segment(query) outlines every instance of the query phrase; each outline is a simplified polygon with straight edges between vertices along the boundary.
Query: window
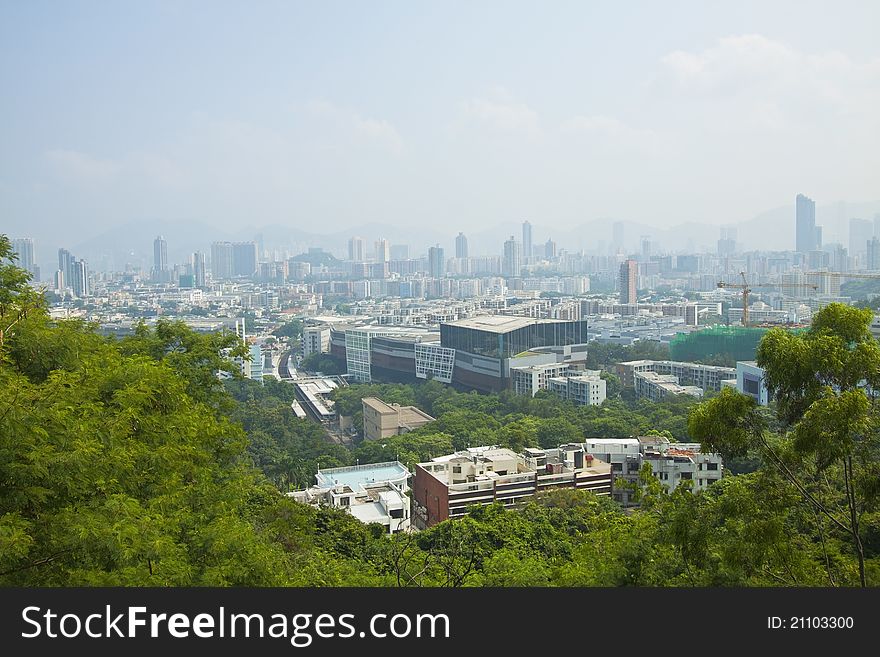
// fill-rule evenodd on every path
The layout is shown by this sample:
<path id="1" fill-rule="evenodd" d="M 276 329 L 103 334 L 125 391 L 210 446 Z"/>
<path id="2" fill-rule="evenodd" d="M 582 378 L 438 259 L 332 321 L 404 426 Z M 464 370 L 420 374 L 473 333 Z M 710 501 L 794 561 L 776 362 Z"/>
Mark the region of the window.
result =
<path id="1" fill-rule="evenodd" d="M 462 471 L 460 466 L 453 466 L 453 470 L 452 468 L 454 474 L 460 474 L 461 472 Z"/>
<path id="2" fill-rule="evenodd" d="M 623 468 L 623 464 L 621 463 L 612 463 L 612 470 L 616 472 L 622 472 Z"/>
<path id="3" fill-rule="evenodd" d="M 710 462 L 706 464 L 706 469 L 712 471 L 717 471 L 718 469 L 718 463 L 716 462 Z"/>
<path id="4" fill-rule="evenodd" d="M 683 479 L 689 480 L 693 479 L 693 473 L 689 472 L 684 472 L 680 473 L 680 478 Z"/>

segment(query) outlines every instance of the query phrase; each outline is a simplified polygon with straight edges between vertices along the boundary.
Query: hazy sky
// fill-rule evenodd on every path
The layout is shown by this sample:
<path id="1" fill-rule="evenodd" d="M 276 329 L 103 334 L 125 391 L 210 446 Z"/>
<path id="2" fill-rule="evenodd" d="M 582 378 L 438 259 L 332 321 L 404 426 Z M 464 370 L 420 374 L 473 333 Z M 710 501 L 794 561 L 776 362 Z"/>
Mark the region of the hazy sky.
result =
<path id="1" fill-rule="evenodd" d="M 327 2 L 52 2 L 0 0 L 0 232 L 63 239 L 91 234 L 117 221 L 196 218 L 225 227 L 282 223 L 324 233 L 373 220 L 401 225 L 422 221 L 449 226 L 451 234 L 515 220 L 565 227 L 607 216 L 664 227 L 689 220 L 717 223 L 745 220 L 768 208 L 791 203 L 799 191 L 821 202 L 880 199 L 880 2 L 709 2 Z"/>

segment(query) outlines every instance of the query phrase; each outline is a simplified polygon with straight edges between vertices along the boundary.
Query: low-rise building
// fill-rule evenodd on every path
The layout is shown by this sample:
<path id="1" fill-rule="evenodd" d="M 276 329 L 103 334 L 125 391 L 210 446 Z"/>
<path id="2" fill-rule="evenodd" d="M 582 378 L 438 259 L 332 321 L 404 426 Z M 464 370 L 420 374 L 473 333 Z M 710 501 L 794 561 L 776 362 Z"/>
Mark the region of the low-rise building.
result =
<path id="1" fill-rule="evenodd" d="M 299 502 L 316 505 L 322 504 L 344 509 L 363 523 L 384 525 L 388 534 L 410 530 L 410 501 L 407 493 L 410 473 L 404 465 L 397 461 L 381 463 L 320 470 L 315 476 L 317 484 L 305 490 L 288 493 L 288 496 Z"/>
<path id="2" fill-rule="evenodd" d="M 650 462 L 652 473 L 670 493 L 683 481 L 692 480 L 691 491 L 703 491 L 723 476 L 723 464 L 720 455 L 713 453 L 703 453 L 698 443 L 674 443 L 661 436 L 645 436 L 637 438 L 590 438 L 584 444 L 585 450 L 597 458 L 610 464 L 615 483 L 612 498 L 625 506 L 635 505 L 632 487 L 638 484 L 640 470 L 645 462 Z M 620 486 L 620 480 L 627 482 L 628 486 Z"/>
<path id="3" fill-rule="evenodd" d="M 732 368 L 677 361 L 659 360 L 638 360 L 619 363 L 615 368 L 624 386 L 635 388 L 638 396 L 656 400 L 668 394 L 690 394 L 701 397 L 703 392 L 720 392 L 722 381 L 736 378 L 736 369 Z M 694 389 L 700 389 L 699 393 Z"/>
<path id="4" fill-rule="evenodd" d="M 397 404 L 388 404 L 375 397 L 362 398 L 364 436 L 365 440 L 376 440 L 406 433 L 424 425 L 436 419 L 414 406 L 401 406 Z"/>
<path id="5" fill-rule="evenodd" d="M 557 488 L 572 488 L 591 491 L 599 495 L 612 495 L 612 478 L 610 465 L 597 459 L 579 444 L 567 444 L 555 449 L 528 448 L 521 455 L 509 449 L 490 446 L 470 448 L 416 465 L 413 489 L 413 524 L 418 528 L 426 528 L 450 518 L 462 517 L 471 505 L 486 505 L 499 502 L 506 507 L 513 507 L 542 491 Z"/>

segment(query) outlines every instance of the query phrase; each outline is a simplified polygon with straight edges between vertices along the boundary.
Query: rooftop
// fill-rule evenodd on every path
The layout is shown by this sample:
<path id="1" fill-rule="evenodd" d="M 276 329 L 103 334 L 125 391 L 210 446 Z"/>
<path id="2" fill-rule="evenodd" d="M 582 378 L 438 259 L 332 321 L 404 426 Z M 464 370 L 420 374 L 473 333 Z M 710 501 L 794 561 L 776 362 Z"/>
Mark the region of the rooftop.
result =
<path id="1" fill-rule="evenodd" d="M 409 476 L 409 472 L 404 465 L 397 461 L 351 466 L 321 470 L 315 476 L 318 487 L 329 488 L 339 485 L 348 486 L 351 490 L 359 493 L 365 491 L 366 487 L 390 481 L 396 481 Z"/>
<path id="2" fill-rule="evenodd" d="M 504 333 L 519 329 L 528 326 L 540 323 L 560 323 L 565 320 L 547 319 L 538 319 L 527 317 L 503 315 L 484 315 L 443 323 L 446 325 L 473 329 L 496 333 Z"/>

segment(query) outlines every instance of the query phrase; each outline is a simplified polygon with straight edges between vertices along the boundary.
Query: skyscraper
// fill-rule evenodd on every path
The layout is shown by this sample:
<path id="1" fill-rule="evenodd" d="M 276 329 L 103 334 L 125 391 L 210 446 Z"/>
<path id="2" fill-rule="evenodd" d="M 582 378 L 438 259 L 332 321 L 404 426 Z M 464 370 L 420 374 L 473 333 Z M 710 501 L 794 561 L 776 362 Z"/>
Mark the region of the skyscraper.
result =
<path id="1" fill-rule="evenodd" d="M 211 248 L 211 270 L 214 281 L 230 278 L 234 275 L 233 270 L 233 246 L 231 242 L 213 242 Z"/>
<path id="2" fill-rule="evenodd" d="M 849 252 L 851 256 L 860 258 L 862 262 L 864 266 L 864 257 L 867 251 L 867 243 L 874 235 L 874 227 L 872 222 L 857 218 L 851 218 L 849 224 Z"/>
<path id="3" fill-rule="evenodd" d="M 349 261 L 358 262 L 362 262 L 366 260 L 366 244 L 363 238 L 355 236 L 355 237 L 350 238 L 348 245 L 348 257 Z"/>
<path id="4" fill-rule="evenodd" d="M 468 258 L 468 241 L 466 237 L 463 232 L 459 232 L 459 233 L 455 240 L 456 258 Z"/>
<path id="5" fill-rule="evenodd" d="M 66 249 L 60 248 L 58 251 L 59 266 L 58 268 L 61 273 L 62 285 L 66 288 L 73 288 L 74 272 L 74 265 L 75 259 L 71 253 Z"/>
<path id="6" fill-rule="evenodd" d="M 638 263 L 634 260 L 629 259 L 620 264 L 618 285 L 620 293 L 620 304 L 629 304 L 637 302 L 637 293 L 636 289 L 637 271 Z"/>
<path id="7" fill-rule="evenodd" d="M 802 194 L 798 194 L 796 198 L 796 251 L 803 253 L 818 249 L 817 240 L 818 236 L 816 228 L 815 217 L 815 202 Z"/>
<path id="8" fill-rule="evenodd" d="M 721 227 L 720 232 L 720 238 L 717 244 L 717 252 L 720 257 L 728 257 L 733 255 L 736 251 L 736 241 L 737 235 L 736 228 L 732 227 Z"/>
<path id="9" fill-rule="evenodd" d="M 375 262 L 388 262 L 390 259 L 390 244 L 388 240 L 384 238 L 381 238 L 375 242 Z"/>
<path id="10" fill-rule="evenodd" d="M 390 254 L 391 260 L 405 260 L 409 259 L 409 244 L 396 244 L 390 246 Z"/>
<path id="11" fill-rule="evenodd" d="M 74 260 L 72 264 L 72 287 L 74 295 L 79 298 L 82 298 L 90 296 L 89 274 L 86 262 L 82 260 Z"/>
<path id="12" fill-rule="evenodd" d="M 17 255 L 17 266 L 31 273 L 36 275 L 36 269 L 34 261 L 34 244 L 32 238 L 19 238 L 11 240 L 12 251 Z"/>
<path id="13" fill-rule="evenodd" d="M 232 244 L 233 250 L 233 274 L 237 276 L 252 277 L 257 270 L 257 265 L 258 261 L 257 254 L 257 243 L 252 241 L 250 242 L 236 242 Z"/>
<path id="14" fill-rule="evenodd" d="M 532 255 L 532 226 L 528 220 L 522 223 L 522 255 L 524 262 L 528 262 Z"/>
<path id="15" fill-rule="evenodd" d="M 206 286 L 206 270 L 205 255 L 200 252 L 194 252 L 191 257 L 191 263 L 193 275 L 193 283 L 195 287 L 202 288 Z"/>
<path id="16" fill-rule="evenodd" d="M 429 276 L 436 278 L 442 278 L 445 274 L 445 268 L 444 249 L 438 245 L 428 248 L 428 262 Z"/>
<path id="17" fill-rule="evenodd" d="M 867 268 L 870 270 L 876 270 L 880 269 L 880 239 L 873 237 L 866 243 L 867 255 Z"/>
<path id="18" fill-rule="evenodd" d="M 502 275 L 508 277 L 520 277 L 523 264 L 522 251 L 521 244 L 515 240 L 513 235 L 510 239 L 504 242 L 503 256 L 502 261 Z"/>
<path id="19" fill-rule="evenodd" d="M 165 239 L 160 235 L 155 238 L 154 243 L 154 251 L 153 280 L 157 282 L 167 282 L 168 278 L 168 266 L 167 243 Z"/>
<path id="20" fill-rule="evenodd" d="M 555 258 L 557 254 L 557 245 L 552 239 L 548 239 L 548 240 L 545 244 L 545 258 L 550 259 Z"/>

